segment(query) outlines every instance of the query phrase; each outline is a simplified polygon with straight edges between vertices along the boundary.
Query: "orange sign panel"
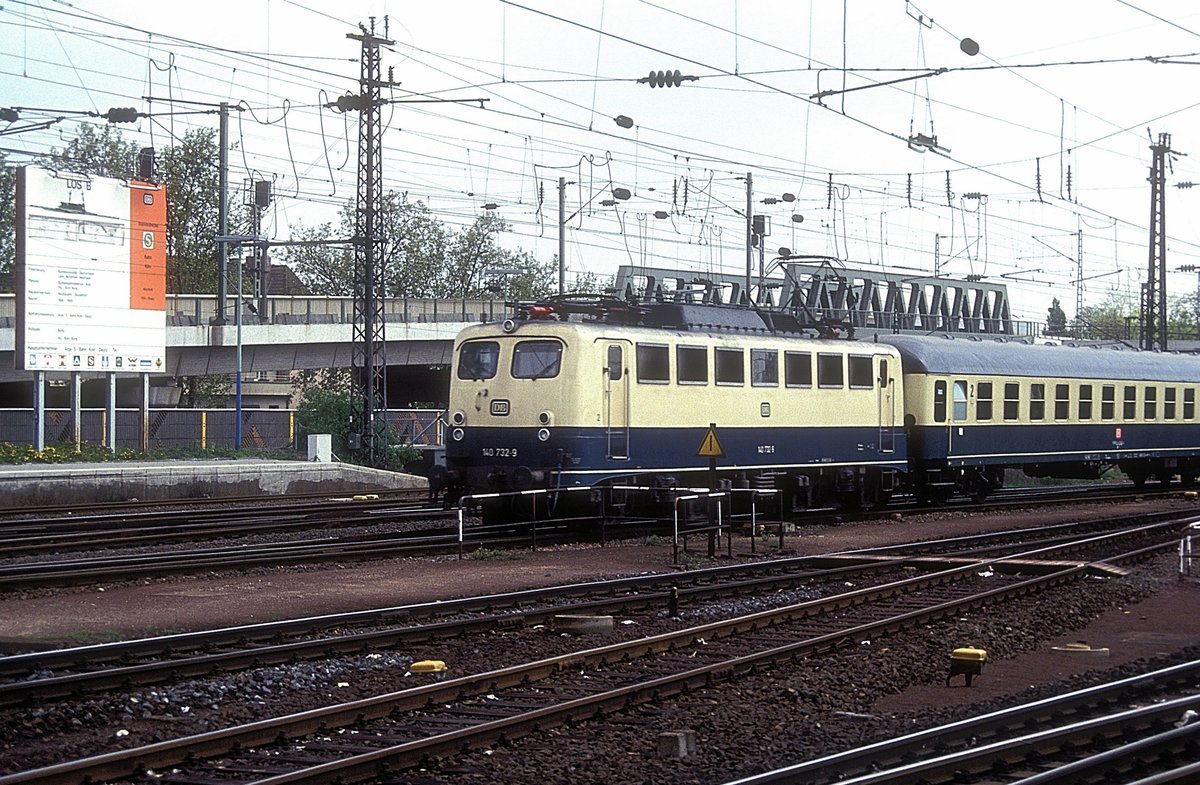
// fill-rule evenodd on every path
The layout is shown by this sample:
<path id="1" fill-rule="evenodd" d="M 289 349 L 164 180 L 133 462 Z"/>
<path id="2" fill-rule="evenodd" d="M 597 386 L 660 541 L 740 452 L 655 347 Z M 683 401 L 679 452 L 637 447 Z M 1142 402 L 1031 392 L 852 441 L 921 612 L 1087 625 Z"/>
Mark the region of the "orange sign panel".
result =
<path id="1" fill-rule="evenodd" d="M 130 181 L 130 309 L 165 311 L 166 265 L 166 193 L 164 187 L 138 181 Z"/>

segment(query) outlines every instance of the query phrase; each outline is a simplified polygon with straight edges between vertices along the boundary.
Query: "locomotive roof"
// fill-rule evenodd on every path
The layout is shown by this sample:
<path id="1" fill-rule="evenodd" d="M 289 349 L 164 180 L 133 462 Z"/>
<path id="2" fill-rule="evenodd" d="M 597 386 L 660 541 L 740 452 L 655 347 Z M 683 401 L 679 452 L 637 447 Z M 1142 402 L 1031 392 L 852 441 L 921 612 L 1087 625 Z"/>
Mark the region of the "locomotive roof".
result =
<path id="1" fill-rule="evenodd" d="M 1200 383 L 1200 358 L 1189 355 L 1103 348 L 1050 345 L 1036 345 L 990 340 L 902 335 L 880 335 L 878 341 L 897 347 L 908 370 L 934 374 L 959 374 L 1067 378 L 1089 378 L 1123 380 L 1150 380 L 1187 383 Z"/>

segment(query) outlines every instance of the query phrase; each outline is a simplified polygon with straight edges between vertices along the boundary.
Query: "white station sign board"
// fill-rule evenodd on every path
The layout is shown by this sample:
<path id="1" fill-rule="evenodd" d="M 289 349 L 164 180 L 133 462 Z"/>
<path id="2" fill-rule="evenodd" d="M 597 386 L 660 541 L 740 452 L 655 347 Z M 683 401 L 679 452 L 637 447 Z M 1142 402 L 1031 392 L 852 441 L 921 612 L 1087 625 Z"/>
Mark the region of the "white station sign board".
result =
<path id="1" fill-rule="evenodd" d="M 16 361 L 19 370 L 60 372 L 161 372 L 165 370 L 166 320 L 166 193 L 163 185 L 58 172 L 26 166 L 18 171 L 18 203 L 16 272 L 17 306 Z"/>

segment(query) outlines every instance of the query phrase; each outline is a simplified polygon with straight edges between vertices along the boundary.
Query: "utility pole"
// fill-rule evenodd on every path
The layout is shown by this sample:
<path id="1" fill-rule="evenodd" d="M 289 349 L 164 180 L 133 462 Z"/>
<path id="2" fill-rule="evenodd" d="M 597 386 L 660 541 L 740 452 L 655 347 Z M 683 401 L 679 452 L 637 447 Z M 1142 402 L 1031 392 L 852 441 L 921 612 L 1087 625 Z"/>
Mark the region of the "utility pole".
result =
<path id="1" fill-rule="evenodd" d="M 1149 264 L 1142 311 L 1143 317 L 1141 346 L 1145 350 L 1167 351 L 1166 244 L 1165 187 L 1165 173 L 1170 153 L 1170 134 L 1160 132 L 1157 144 L 1151 144 L 1152 158 L 1149 180 L 1151 185 L 1151 203 L 1149 233 Z"/>
<path id="2" fill-rule="evenodd" d="M 222 101 L 219 108 L 219 195 L 217 235 L 223 237 L 228 235 L 228 120 L 229 104 Z M 210 323 L 215 325 L 226 325 L 227 281 L 227 244 L 218 241 L 216 250 L 217 258 L 217 293 L 216 312 Z"/>
<path id="3" fill-rule="evenodd" d="M 559 176 L 558 181 L 558 269 L 558 295 L 563 295 L 565 291 L 565 234 L 566 230 L 565 209 L 565 190 L 566 184 L 565 177 Z"/>
<path id="4" fill-rule="evenodd" d="M 752 173 L 746 172 L 746 260 L 745 297 L 747 304 L 752 304 L 751 292 L 754 258 L 754 244 L 755 240 L 753 222 L 753 196 Z"/>
<path id="5" fill-rule="evenodd" d="M 353 401 L 354 435 L 358 436 L 358 448 L 370 466 L 378 466 L 386 453 L 386 421 L 376 413 L 386 406 L 386 359 L 382 293 L 384 289 L 381 228 L 378 222 L 378 211 L 382 203 L 382 147 L 380 46 L 394 44 L 387 36 L 387 17 L 383 37 L 375 35 L 375 21 L 373 16 L 369 30 L 360 24 L 361 34 L 347 34 L 347 37 L 361 42 L 360 95 L 339 98 L 338 106 L 359 111 L 357 199 L 354 245 L 355 251 L 355 285 L 352 373 L 356 393 Z"/>
<path id="6" fill-rule="evenodd" d="M 1077 232 L 1077 253 L 1076 262 L 1077 266 L 1076 279 L 1076 291 L 1075 306 L 1076 338 L 1080 337 L 1081 323 L 1081 317 L 1083 309 L 1084 278 L 1083 273 L 1083 234 L 1081 228 Z"/>

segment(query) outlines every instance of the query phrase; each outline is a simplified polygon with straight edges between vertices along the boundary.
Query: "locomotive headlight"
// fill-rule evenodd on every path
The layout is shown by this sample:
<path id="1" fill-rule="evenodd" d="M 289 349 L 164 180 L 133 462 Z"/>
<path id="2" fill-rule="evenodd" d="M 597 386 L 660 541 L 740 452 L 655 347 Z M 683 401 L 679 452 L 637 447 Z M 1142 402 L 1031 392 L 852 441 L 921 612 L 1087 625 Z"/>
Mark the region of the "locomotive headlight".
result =
<path id="1" fill-rule="evenodd" d="M 451 432 L 451 438 L 455 441 L 462 441 L 464 437 L 465 433 L 462 428 L 454 428 Z"/>
<path id="2" fill-rule="evenodd" d="M 466 416 L 464 412 L 460 410 L 456 410 L 451 414 L 450 420 L 453 425 L 460 426 L 466 424 Z"/>
<path id="3" fill-rule="evenodd" d="M 547 426 L 553 423 L 553 416 L 552 412 L 548 411 L 542 411 L 538 417 L 540 423 Z"/>
<path id="4" fill-rule="evenodd" d="M 550 430 L 546 428 L 540 428 L 537 432 L 537 437 L 539 441 L 544 442 L 548 441 L 550 438 Z"/>

